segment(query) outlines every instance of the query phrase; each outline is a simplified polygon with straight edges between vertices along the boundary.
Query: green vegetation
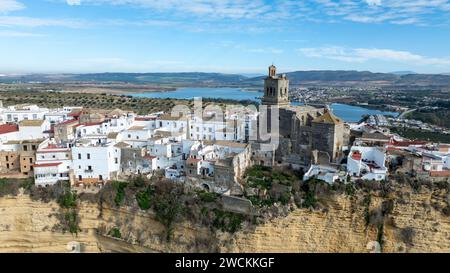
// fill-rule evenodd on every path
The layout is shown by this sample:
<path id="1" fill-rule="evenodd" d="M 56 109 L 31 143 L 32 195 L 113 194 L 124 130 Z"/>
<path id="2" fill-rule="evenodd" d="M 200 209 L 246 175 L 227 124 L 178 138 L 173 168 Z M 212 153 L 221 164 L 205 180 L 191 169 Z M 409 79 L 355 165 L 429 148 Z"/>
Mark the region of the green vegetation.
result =
<path id="1" fill-rule="evenodd" d="M 113 237 L 116 238 L 121 239 L 122 237 L 121 233 L 119 229 L 120 228 L 115 227 L 111 229 L 108 234 Z"/>
<path id="2" fill-rule="evenodd" d="M 214 209 L 213 211 L 215 215 L 214 221 L 213 222 L 213 226 L 218 229 L 228 232 L 233 233 L 240 229 L 241 227 L 242 222 L 244 218 L 242 214 L 239 214 L 218 209 Z"/>
<path id="3" fill-rule="evenodd" d="M 64 213 L 64 220 L 62 224 L 63 224 L 63 232 L 68 230 L 70 233 L 75 234 L 76 234 L 81 230 L 78 225 L 79 223 L 78 215 L 77 214 L 76 209 L 72 208 L 70 209 Z"/>
<path id="4" fill-rule="evenodd" d="M 449 134 L 445 134 L 434 132 L 430 132 L 417 129 L 399 128 L 391 128 L 391 132 L 396 133 L 406 138 L 414 140 L 426 140 L 436 142 L 449 143 L 450 141 L 450 136 Z"/>
<path id="5" fill-rule="evenodd" d="M 210 203 L 211 202 L 215 202 L 217 200 L 218 196 L 218 194 L 213 192 L 200 191 L 196 191 L 197 195 L 202 202 Z"/>
<path id="6" fill-rule="evenodd" d="M 76 203 L 77 197 L 76 193 L 71 191 L 68 191 L 61 195 L 58 201 L 59 205 L 63 208 L 75 208 L 77 204 Z"/>
<path id="7" fill-rule="evenodd" d="M 149 187 L 147 190 L 137 192 L 136 195 L 136 199 L 139 207 L 143 210 L 148 210 L 151 206 L 151 198 L 152 192 Z"/>
<path id="8" fill-rule="evenodd" d="M 426 110 L 422 109 L 414 111 L 406 115 L 406 118 L 411 119 L 419 120 L 423 122 L 432 124 L 437 125 L 443 127 L 450 128 L 450 108 L 448 104 L 444 105 L 444 101 L 440 103 L 447 107 L 447 109 L 442 108 L 438 110 Z"/>
<path id="9" fill-rule="evenodd" d="M 275 199 L 269 197 L 264 199 L 260 198 L 259 198 L 256 196 L 250 196 L 246 198 L 249 199 L 254 206 L 261 207 L 269 207 L 273 205 L 276 201 Z"/>
<path id="10" fill-rule="evenodd" d="M 356 190 L 355 183 L 351 181 L 345 184 L 345 193 L 350 196 L 355 194 Z"/>
<path id="11" fill-rule="evenodd" d="M 117 206 L 120 206 L 122 203 L 125 197 L 125 188 L 126 188 L 128 184 L 127 182 L 113 181 L 111 182 L 112 186 L 116 191 L 114 201 Z"/>
<path id="12" fill-rule="evenodd" d="M 182 208 L 178 198 L 174 193 L 168 193 L 156 196 L 155 201 L 153 206 L 154 212 L 155 210 L 157 220 L 161 223 L 166 227 L 166 240 L 169 241 L 171 240 L 173 233 L 173 225 L 176 218 L 178 217 L 182 210 Z"/>
<path id="13" fill-rule="evenodd" d="M 370 223 L 370 210 L 369 212 L 371 201 L 371 196 L 372 195 L 368 194 L 364 197 L 363 203 L 364 207 L 364 213 L 365 225 L 367 228 Z"/>
<path id="14" fill-rule="evenodd" d="M 378 225 L 377 234 L 377 241 L 380 245 L 381 250 L 382 249 L 384 244 L 384 225 L 385 224 L 381 223 Z"/>
<path id="15" fill-rule="evenodd" d="M 265 189 L 272 189 L 272 183 L 276 181 L 281 184 L 286 185 L 292 185 L 293 181 L 297 179 L 297 177 L 291 174 L 290 174 L 264 166 L 255 165 L 247 170 L 246 174 L 247 178 L 247 182 L 250 187 Z"/>
<path id="16" fill-rule="evenodd" d="M 77 92 L 84 89 L 80 87 L 73 92 L 66 92 L 44 91 L 48 89 L 33 88 L 29 90 L 25 88 L 18 88 L 12 91 L 1 91 L 2 96 L 2 100 L 5 106 L 27 103 L 36 104 L 42 107 L 48 107 L 52 108 L 61 107 L 61 105 L 66 105 L 81 106 L 85 108 L 98 109 L 110 109 L 112 110 L 117 108 L 128 111 L 133 111 L 140 115 L 163 111 L 170 111 L 176 105 L 185 105 L 192 109 L 193 107 L 193 100 L 187 100 L 164 98 L 139 98 L 128 95 L 117 95 L 102 93 L 96 93 L 98 94 Z M 202 98 L 203 107 L 210 105 L 217 105 L 222 107 L 228 104 L 240 104 L 245 105 L 256 104 L 256 101 L 219 99 L 207 98 Z M 126 87 L 122 88 L 126 93 Z M 66 88 L 60 87 L 61 91 Z"/>

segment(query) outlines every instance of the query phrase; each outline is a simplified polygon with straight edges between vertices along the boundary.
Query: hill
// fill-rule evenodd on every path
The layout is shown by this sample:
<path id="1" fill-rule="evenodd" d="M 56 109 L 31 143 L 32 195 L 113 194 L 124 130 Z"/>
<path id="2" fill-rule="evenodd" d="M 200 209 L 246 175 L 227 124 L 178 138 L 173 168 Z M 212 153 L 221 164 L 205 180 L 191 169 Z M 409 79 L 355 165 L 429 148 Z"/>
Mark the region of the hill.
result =
<path id="1" fill-rule="evenodd" d="M 38 74 L 16 75 L 3 75 L 0 78 L 0 83 L 13 83 L 17 82 L 26 83 L 33 82 L 52 83 L 85 82 L 96 83 L 123 82 L 137 84 L 150 84 L 170 86 L 207 86 L 211 87 L 218 86 L 234 86 L 245 87 L 256 86 L 260 87 L 265 76 L 251 77 L 235 74 L 192 72 L 187 72 L 183 73 L 103 73 L 81 74 Z M 285 73 L 289 79 L 292 85 L 308 84 L 311 85 L 353 85 L 364 84 L 398 86 L 410 85 L 425 86 L 450 86 L 450 75 L 440 74 L 376 73 L 365 71 L 346 71 L 319 70 L 315 71 L 297 71 Z"/>

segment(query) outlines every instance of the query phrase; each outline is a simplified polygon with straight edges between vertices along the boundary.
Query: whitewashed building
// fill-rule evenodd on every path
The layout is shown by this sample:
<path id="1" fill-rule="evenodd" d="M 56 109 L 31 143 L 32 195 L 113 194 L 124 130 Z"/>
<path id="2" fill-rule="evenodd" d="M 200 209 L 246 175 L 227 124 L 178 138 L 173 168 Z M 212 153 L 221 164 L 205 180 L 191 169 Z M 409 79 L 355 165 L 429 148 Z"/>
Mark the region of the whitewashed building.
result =
<path id="1" fill-rule="evenodd" d="M 109 180 L 116 178 L 120 171 L 121 148 L 115 146 L 116 142 L 105 139 L 93 140 L 78 140 L 72 148 L 72 152 L 73 168 L 75 177 L 75 181 L 83 183 L 89 183 Z"/>
<path id="2" fill-rule="evenodd" d="M 388 171 L 385 165 L 386 157 L 385 149 L 380 147 L 357 146 L 353 146 L 351 149 L 347 159 L 347 174 L 355 178 L 358 178 L 366 180 L 374 180 L 379 181 L 385 179 Z"/>

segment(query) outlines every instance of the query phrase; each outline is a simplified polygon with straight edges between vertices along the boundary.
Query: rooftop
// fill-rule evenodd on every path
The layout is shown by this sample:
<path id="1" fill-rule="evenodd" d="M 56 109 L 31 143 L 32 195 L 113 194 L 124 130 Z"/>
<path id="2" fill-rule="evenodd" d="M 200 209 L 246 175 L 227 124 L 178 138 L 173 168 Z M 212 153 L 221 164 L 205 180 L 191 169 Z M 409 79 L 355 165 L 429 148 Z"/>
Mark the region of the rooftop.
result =
<path id="1" fill-rule="evenodd" d="M 15 124 L 2 124 L 4 125 L 0 125 L 0 134 L 4 134 L 18 131 L 18 126 Z"/>
<path id="2" fill-rule="evenodd" d="M 19 122 L 19 126 L 41 126 L 44 122 L 44 120 L 23 120 Z"/>
<path id="3" fill-rule="evenodd" d="M 335 124 L 339 124 L 343 123 L 341 119 L 337 117 L 329 111 L 324 111 L 326 112 L 322 115 L 313 120 L 313 122 L 320 123 Z"/>

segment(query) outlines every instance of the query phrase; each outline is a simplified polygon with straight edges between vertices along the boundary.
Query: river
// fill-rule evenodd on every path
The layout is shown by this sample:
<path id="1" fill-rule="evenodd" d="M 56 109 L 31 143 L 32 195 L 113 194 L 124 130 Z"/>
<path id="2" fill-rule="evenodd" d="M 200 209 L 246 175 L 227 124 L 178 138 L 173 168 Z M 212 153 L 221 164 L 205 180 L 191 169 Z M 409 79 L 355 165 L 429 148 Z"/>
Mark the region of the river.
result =
<path id="1" fill-rule="evenodd" d="M 175 91 L 142 93 L 132 94 L 132 96 L 144 98 L 162 98 L 185 99 L 192 99 L 193 97 L 214 98 L 241 100 L 252 100 L 259 101 L 258 97 L 263 95 L 261 92 L 255 91 L 242 90 L 241 88 L 193 88 L 179 88 Z M 392 112 L 370 109 L 359 106 L 355 106 L 337 103 L 332 103 L 330 106 L 333 111 L 333 113 L 347 122 L 356 122 L 360 120 L 363 115 L 378 115 L 376 114 L 398 116 L 398 112 Z M 299 103 L 292 103 L 292 105 L 299 105 Z"/>

